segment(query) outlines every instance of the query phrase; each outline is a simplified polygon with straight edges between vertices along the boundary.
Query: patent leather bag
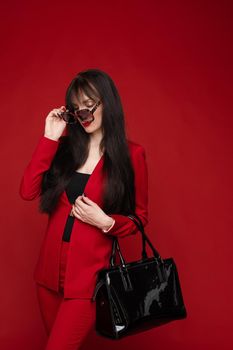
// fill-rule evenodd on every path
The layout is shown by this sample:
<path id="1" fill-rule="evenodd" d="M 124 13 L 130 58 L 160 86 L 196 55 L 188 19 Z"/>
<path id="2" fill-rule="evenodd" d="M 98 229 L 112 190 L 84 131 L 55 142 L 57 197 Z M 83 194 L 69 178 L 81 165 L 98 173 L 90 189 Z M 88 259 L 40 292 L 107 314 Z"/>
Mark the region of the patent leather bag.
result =
<path id="1" fill-rule="evenodd" d="M 96 302 L 96 314 L 95 329 L 97 334 L 108 338 L 117 339 L 151 329 L 151 328 L 162 325 L 168 322 L 184 318 L 188 315 L 187 314 L 183 299 L 177 268 L 173 258 L 162 259 L 158 252 L 154 247 L 145 233 L 143 225 L 140 218 L 136 214 L 127 216 L 135 223 L 142 235 L 142 255 L 141 260 L 126 263 L 121 252 L 117 238 L 113 237 L 112 253 L 110 259 L 110 264 L 109 268 L 103 269 L 98 272 L 96 287 L 93 295 L 92 300 Z M 153 253 L 153 257 L 148 257 L 146 250 L 146 243 L 149 245 Z M 115 265 L 116 250 L 118 251 L 120 259 L 120 265 Z"/>

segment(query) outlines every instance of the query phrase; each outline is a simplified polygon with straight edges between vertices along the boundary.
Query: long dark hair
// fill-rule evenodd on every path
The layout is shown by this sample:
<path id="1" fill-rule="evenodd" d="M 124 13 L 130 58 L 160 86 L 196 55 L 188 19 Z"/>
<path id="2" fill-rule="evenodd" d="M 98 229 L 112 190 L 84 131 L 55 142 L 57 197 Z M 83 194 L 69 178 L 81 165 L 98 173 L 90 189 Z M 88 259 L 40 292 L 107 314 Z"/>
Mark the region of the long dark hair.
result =
<path id="1" fill-rule="evenodd" d="M 130 157 L 125 130 L 124 114 L 120 97 L 113 81 L 108 74 L 98 69 L 88 69 L 77 74 L 73 79 L 66 90 L 65 101 L 67 108 L 73 109 L 71 98 L 74 92 L 76 94 L 81 90 L 90 98 L 97 102 L 101 98 L 103 106 L 102 119 L 102 123 L 101 127 L 103 135 L 100 145 L 100 149 L 103 153 L 103 171 L 107 173 L 107 181 L 104 185 L 103 202 L 103 210 L 107 213 L 117 213 L 126 215 L 135 211 L 135 201 L 134 172 Z M 39 208 L 40 212 L 51 214 L 57 205 L 60 196 L 69 182 L 74 171 L 86 162 L 88 156 L 90 135 L 83 129 L 79 122 L 75 124 L 67 124 L 67 135 L 59 137 L 59 145 L 50 167 L 43 175 L 42 182 L 42 189 L 40 197 Z"/>

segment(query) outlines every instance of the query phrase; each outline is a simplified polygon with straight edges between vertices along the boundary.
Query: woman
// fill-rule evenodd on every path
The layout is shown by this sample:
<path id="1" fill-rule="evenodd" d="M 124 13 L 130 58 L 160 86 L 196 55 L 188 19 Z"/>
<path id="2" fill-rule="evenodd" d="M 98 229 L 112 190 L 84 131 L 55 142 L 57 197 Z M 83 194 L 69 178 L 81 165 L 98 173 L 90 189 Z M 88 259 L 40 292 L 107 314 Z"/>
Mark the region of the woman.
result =
<path id="1" fill-rule="evenodd" d="M 98 271 L 109 266 L 109 260 L 112 248 L 112 236 L 121 238 L 138 232 L 136 225 L 127 215 L 135 212 L 146 226 L 148 219 L 148 176 L 144 147 L 126 138 L 123 111 L 120 97 L 112 79 L 103 71 L 96 69 L 90 69 L 81 72 L 72 80 L 66 92 L 65 105 L 54 109 L 46 116 L 44 133 L 40 139 L 29 163 L 25 170 L 20 186 L 20 196 L 27 201 L 39 198 L 39 208 L 42 213 L 48 214 L 48 222 L 34 274 L 41 314 L 49 337 L 45 350 L 78 349 L 95 323 L 95 303 L 92 298 L 97 280 Z"/>

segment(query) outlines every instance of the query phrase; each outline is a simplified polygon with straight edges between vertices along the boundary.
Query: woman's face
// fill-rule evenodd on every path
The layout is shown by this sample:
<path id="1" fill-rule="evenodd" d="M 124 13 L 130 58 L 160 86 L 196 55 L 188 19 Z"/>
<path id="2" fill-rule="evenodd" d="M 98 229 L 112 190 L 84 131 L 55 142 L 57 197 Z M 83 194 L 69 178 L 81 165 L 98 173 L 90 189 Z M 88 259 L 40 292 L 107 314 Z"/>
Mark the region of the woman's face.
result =
<path id="1" fill-rule="evenodd" d="M 79 91 L 78 96 L 75 93 L 72 97 L 72 106 L 73 104 L 75 110 L 87 109 L 91 110 L 95 105 L 98 100 L 94 100 L 88 97 L 83 91 Z M 95 132 L 101 128 L 102 122 L 102 113 L 103 107 L 101 102 L 100 104 L 97 108 L 93 114 L 94 120 L 87 125 L 83 125 L 80 119 L 78 119 L 79 122 L 84 129 L 87 133 L 91 133 Z"/>

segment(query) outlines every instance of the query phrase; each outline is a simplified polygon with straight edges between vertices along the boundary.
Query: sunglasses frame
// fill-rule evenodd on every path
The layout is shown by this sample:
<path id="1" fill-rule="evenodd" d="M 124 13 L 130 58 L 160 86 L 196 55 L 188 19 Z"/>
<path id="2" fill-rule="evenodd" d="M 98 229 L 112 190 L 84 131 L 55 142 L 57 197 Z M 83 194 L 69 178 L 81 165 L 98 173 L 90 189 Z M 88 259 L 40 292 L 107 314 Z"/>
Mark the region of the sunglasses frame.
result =
<path id="1" fill-rule="evenodd" d="M 87 111 L 93 116 L 93 114 L 96 110 L 97 108 L 101 103 L 101 98 L 94 106 L 91 110 L 87 108 L 76 111 L 73 112 L 68 109 L 65 110 L 67 111 L 60 113 L 60 114 L 64 121 L 68 124 L 76 124 L 78 121 L 79 118 L 81 121 L 82 122 L 86 119 L 79 115 L 79 113 L 83 111 Z M 65 115 L 70 115 L 74 117 L 74 121 L 72 122 L 70 122 L 64 119 Z M 92 119 L 92 121 L 94 120 L 94 116 Z"/>

